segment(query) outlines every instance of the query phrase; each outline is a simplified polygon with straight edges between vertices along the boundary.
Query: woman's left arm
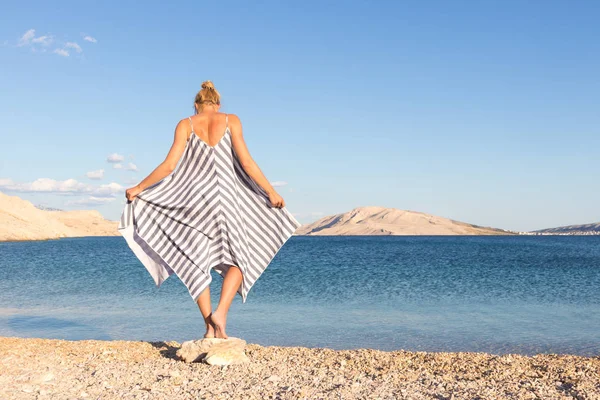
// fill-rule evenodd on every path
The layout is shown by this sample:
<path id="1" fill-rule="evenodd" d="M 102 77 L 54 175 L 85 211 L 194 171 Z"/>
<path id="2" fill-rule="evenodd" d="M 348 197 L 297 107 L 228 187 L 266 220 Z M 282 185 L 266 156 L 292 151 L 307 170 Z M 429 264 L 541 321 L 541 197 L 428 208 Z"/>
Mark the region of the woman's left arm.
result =
<path id="1" fill-rule="evenodd" d="M 144 179 L 137 185 L 126 190 L 126 196 L 129 201 L 133 200 L 139 193 L 148 187 L 153 185 L 163 179 L 174 171 L 182 155 L 185 148 L 188 136 L 191 131 L 188 119 L 182 119 L 177 125 L 175 130 L 173 143 L 164 161 L 157 167 Z"/>

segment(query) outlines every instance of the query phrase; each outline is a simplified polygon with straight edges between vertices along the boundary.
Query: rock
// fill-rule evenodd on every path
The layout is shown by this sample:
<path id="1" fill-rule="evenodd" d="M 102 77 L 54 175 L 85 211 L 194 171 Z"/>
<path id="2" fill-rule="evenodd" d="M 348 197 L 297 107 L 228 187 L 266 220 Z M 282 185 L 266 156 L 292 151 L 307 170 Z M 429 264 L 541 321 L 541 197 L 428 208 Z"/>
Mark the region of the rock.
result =
<path id="1" fill-rule="evenodd" d="M 176 355 L 188 363 L 202 361 L 206 356 L 210 348 L 219 341 L 221 341 L 224 339 L 203 339 L 199 340 L 193 340 L 187 341 L 182 343 L 181 348 L 177 350 Z"/>
<path id="2" fill-rule="evenodd" d="M 24 392 L 28 393 L 32 393 L 34 389 L 33 388 L 31 385 L 23 385 L 21 390 Z"/>
<path id="3" fill-rule="evenodd" d="M 37 384 L 51 384 L 51 382 L 55 379 L 54 374 L 50 373 L 46 373 L 44 374 L 36 376 L 38 377 L 33 378 L 31 382 Z"/>
<path id="4" fill-rule="evenodd" d="M 225 346 L 217 345 L 210 349 L 204 360 L 207 364 L 223 366 L 248 363 L 250 361 L 244 352 L 245 342 L 241 345 L 229 345 Z"/>
<path id="5" fill-rule="evenodd" d="M 239 338 L 230 337 L 226 339 L 214 338 L 206 338 L 198 340 L 193 340 L 182 343 L 181 347 L 176 354 L 184 361 L 189 363 L 203 361 L 211 365 L 218 365 L 220 366 L 246 363 L 250 361 L 244 352 L 246 345 L 246 341 Z"/>

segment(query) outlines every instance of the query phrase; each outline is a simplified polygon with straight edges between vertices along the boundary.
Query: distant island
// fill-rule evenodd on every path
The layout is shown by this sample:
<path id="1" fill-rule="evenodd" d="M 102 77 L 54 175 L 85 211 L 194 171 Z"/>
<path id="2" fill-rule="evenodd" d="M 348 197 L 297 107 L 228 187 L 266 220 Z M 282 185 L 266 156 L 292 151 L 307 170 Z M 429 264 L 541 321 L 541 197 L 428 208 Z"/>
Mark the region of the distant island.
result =
<path id="1" fill-rule="evenodd" d="M 553 228 L 549 228 L 525 233 L 523 234 L 534 235 L 600 235 L 600 222 L 588 224 L 578 225 L 572 225 Z"/>
<path id="2" fill-rule="evenodd" d="M 44 240 L 68 237 L 103 236 L 118 236 L 118 221 L 106 220 L 97 210 L 57 211 L 53 210 L 41 209 L 30 202 L 17 196 L 10 196 L 0 192 L 0 241 L 11 241 Z"/>
<path id="3" fill-rule="evenodd" d="M 489 227 L 485 227 L 419 212 L 374 206 L 356 207 L 348 212 L 324 217 L 310 224 L 303 225 L 294 233 L 298 235 L 517 235 L 517 232 Z"/>

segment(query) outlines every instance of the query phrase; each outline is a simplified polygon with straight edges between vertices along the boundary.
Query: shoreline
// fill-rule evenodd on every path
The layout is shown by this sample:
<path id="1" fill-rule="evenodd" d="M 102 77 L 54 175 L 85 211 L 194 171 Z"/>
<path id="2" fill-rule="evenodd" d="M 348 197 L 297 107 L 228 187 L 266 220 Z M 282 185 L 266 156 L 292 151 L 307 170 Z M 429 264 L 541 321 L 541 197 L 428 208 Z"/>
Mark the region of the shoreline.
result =
<path id="1" fill-rule="evenodd" d="M 512 354 L 497 355 L 479 352 L 457 352 L 387 351 L 368 349 L 337 350 L 321 348 L 267 346 L 248 344 L 245 351 L 251 363 L 224 367 L 214 366 L 203 363 L 185 363 L 175 354 L 182 344 L 175 341 L 74 340 L 8 337 L 0 337 L 0 399 L 71 398 L 117 399 L 126 396 L 148 399 L 197 398 L 292 399 L 348 399 L 353 398 L 412 399 L 429 398 L 442 399 L 481 398 L 489 399 L 518 398 L 587 399 L 600 398 L 600 355 L 589 357 L 561 354 L 539 354 L 532 356 Z"/>
<path id="2" fill-rule="evenodd" d="M 71 236 L 51 237 L 45 238 L 23 239 L 0 239 L 0 243 L 7 243 L 34 242 L 57 241 L 64 239 L 94 238 L 96 237 L 101 238 L 105 238 L 118 237 L 121 235 L 117 234 L 115 235 L 95 235 L 75 236 Z"/>
<path id="3" fill-rule="evenodd" d="M 324 235 L 302 234 L 293 234 L 292 237 L 497 237 L 504 237 L 509 236 L 513 237 L 528 236 L 596 236 L 600 236 L 600 234 L 573 234 L 551 233 L 538 234 L 524 233 L 515 233 L 513 234 L 489 234 L 467 235 L 455 234 L 457 235 L 448 235 L 444 234 L 436 235 L 406 235 L 402 234 L 386 235 Z M 63 239 L 68 239 L 87 238 L 98 237 L 103 238 L 118 237 L 121 235 L 117 234 L 115 235 L 97 235 L 75 236 L 54 237 L 31 239 L 0 239 L 0 243 L 34 242 L 53 241 L 57 241 Z"/>

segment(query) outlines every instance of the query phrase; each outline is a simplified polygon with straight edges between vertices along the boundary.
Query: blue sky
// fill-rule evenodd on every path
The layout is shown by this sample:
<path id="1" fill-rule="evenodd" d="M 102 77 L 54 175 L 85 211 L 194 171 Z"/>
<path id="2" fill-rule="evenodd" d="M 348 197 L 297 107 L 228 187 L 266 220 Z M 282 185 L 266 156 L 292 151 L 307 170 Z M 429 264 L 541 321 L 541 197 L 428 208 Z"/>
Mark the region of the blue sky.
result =
<path id="1" fill-rule="evenodd" d="M 278 187 L 290 210 L 303 223 L 368 204 L 420 211 L 482 225 L 521 231 L 600 221 L 600 164 L 600 79 L 599 2 L 590 1 L 424 1 L 386 2 L 349 1 L 177 2 L 26 2 L 3 2 L 0 30 L 0 190 L 43 205 L 65 209 L 97 209 L 109 220 L 121 217 L 125 189 L 139 182 L 164 159 L 172 142 L 176 122 L 192 114 L 193 100 L 203 80 L 211 79 L 222 95 L 222 110 L 240 116 L 249 150 L 269 180 L 287 183 Z"/>

